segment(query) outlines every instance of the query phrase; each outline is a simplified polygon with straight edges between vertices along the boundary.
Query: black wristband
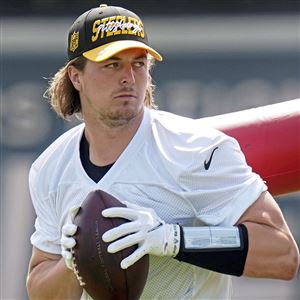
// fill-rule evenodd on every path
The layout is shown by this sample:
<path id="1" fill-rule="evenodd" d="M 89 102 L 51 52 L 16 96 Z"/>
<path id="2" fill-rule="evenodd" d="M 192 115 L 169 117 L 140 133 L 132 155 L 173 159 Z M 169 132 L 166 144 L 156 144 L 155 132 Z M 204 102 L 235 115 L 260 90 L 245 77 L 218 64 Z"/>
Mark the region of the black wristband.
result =
<path id="1" fill-rule="evenodd" d="M 213 271 L 225 274 L 237 276 L 241 276 L 243 273 L 246 260 L 248 252 L 248 232 L 246 226 L 242 224 L 238 225 L 242 247 L 238 249 L 224 249 L 226 250 L 219 249 L 215 251 L 210 250 L 208 251 L 204 251 L 202 250 L 198 252 L 197 251 L 189 252 L 185 251 L 184 242 L 184 235 L 182 227 L 180 227 L 181 233 L 181 243 L 179 252 L 175 258 L 175 259 Z"/>

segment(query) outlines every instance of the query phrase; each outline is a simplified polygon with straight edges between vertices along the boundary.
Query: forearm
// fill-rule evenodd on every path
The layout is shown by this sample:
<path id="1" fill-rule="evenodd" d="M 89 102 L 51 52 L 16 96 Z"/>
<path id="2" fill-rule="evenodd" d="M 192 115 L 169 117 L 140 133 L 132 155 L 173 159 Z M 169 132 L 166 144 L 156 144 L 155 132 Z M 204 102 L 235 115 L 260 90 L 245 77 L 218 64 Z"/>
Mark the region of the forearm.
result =
<path id="1" fill-rule="evenodd" d="M 232 248 L 228 248 L 230 240 L 235 241 L 237 237 L 232 236 L 228 236 L 228 239 L 223 248 L 212 249 L 207 248 L 209 239 L 217 241 L 217 235 L 214 234 L 214 226 L 209 230 L 210 236 L 205 236 L 201 227 L 195 230 L 192 236 L 185 229 L 181 230 L 181 247 L 176 259 L 213 271 L 231 275 L 239 276 L 243 275 L 251 277 L 258 277 L 288 280 L 294 278 L 298 269 L 298 250 L 296 244 L 287 227 L 280 228 L 274 227 L 264 224 L 245 222 L 243 227 L 237 226 L 243 231 L 240 231 L 240 240 L 242 247 Z M 225 229 L 224 233 L 228 234 L 228 229 L 220 227 L 216 227 L 221 231 Z M 199 243 L 199 237 L 204 238 L 205 242 Z M 222 240 L 227 236 L 224 234 Z"/>
<path id="2" fill-rule="evenodd" d="M 298 258 L 298 250 L 295 241 L 291 239 L 291 235 L 287 232 L 267 225 L 249 222 L 244 222 L 248 230 L 249 245 L 248 252 L 243 275 L 254 277 L 274 278 L 288 280 L 293 278 L 297 274 Z"/>
<path id="3" fill-rule="evenodd" d="M 30 299 L 80 299 L 82 293 L 82 289 L 79 284 L 74 274 L 71 270 L 67 268 L 63 259 L 62 258 L 58 260 L 50 260 L 44 261 L 33 267 L 28 274 L 27 285 L 28 294 Z"/>
<path id="4" fill-rule="evenodd" d="M 111 243 L 108 248 L 108 252 L 114 253 L 133 245 L 142 237 L 143 241 L 137 250 L 131 255 L 122 261 L 121 267 L 125 269 L 137 261 L 140 257 L 146 253 L 159 256 L 171 256 L 178 260 L 216 272 L 238 276 L 244 275 L 254 277 L 274 278 L 288 280 L 294 278 L 297 272 L 299 264 L 299 255 L 297 246 L 294 239 L 276 202 L 269 193 L 264 192 L 243 214 L 234 226 L 218 226 L 182 227 L 178 230 L 179 225 L 164 223 L 152 209 L 139 207 L 128 203 L 126 208 L 108 208 L 102 212 L 103 216 L 112 218 L 117 217 L 124 218 L 135 222 L 130 228 L 125 224 L 106 232 L 102 237 L 105 242 Z"/>
<path id="5" fill-rule="evenodd" d="M 248 236 L 247 229 L 243 224 L 238 226 L 216 227 L 181 227 L 180 249 L 175 259 L 189 263 L 209 270 L 225 274 L 237 276 L 241 276 L 243 273 L 248 250 Z"/>

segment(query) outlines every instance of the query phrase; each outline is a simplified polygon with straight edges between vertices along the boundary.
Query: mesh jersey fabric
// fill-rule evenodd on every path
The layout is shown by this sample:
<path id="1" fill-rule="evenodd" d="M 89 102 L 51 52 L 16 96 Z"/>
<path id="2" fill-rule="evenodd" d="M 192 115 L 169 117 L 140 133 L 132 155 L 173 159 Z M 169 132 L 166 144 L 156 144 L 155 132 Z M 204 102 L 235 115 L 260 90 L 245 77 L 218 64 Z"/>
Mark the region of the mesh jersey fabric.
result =
<path id="1" fill-rule="evenodd" d="M 128 201 L 141 206 L 153 208 L 162 219 L 169 223 L 177 223 L 183 226 L 233 225 L 243 213 L 267 188 L 259 175 L 255 174 L 247 164 L 236 140 L 214 129 L 202 126 L 195 120 L 160 111 L 145 108 L 143 121 L 135 135 L 118 159 L 102 179 L 96 184 L 85 172 L 80 161 L 79 145 L 84 129 L 84 124 L 79 125 L 66 132 L 49 146 L 32 165 L 29 176 L 29 184 L 32 200 L 37 216 L 35 223 L 35 231 L 31 237 L 32 244 L 43 251 L 60 254 L 61 250 L 60 245 L 61 228 L 65 221 L 68 210 L 71 206 L 81 203 L 90 191 L 100 189 L 110 193 L 121 201 Z M 210 271 L 170 258 L 150 256 L 150 265 L 148 278 L 141 299 L 231 299 L 231 277 Z M 217 146 L 218 149 L 214 152 L 208 171 L 204 166 L 204 162 L 209 160 L 212 152 Z M 83 293 L 82 299 L 90 298 L 87 294 Z"/>

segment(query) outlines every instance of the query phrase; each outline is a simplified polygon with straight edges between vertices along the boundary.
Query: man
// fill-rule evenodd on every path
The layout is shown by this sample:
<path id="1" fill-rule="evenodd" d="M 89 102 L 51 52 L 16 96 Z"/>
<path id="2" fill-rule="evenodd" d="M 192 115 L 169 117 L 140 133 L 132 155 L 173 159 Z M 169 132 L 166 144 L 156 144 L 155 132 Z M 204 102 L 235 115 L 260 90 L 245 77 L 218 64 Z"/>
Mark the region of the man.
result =
<path id="1" fill-rule="evenodd" d="M 129 226 L 121 226 L 105 233 L 102 240 L 111 243 L 108 250 L 112 253 L 137 243 L 138 250 L 122 261 L 121 267 L 126 269 L 144 255 L 150 253 L 150 266 L 148 279 L 141 299 L 231 299 L 231 275 L 285 279 L 293 279 L 297 272 L 299 259 L 298 248 L 279 208 L 259 176 L 251 171 L 236 141 L 216 130 L 197 126 L 193 120 L 153 109 L 153 86 L 150 74 L 153 59 L 162 60 L 160 54 L 149 46 L 144 26 L 139 17 L 126 9 L 101 5 L 79 16 L 69 31 L 68 50 L 69 61 L 52 79 L 48 92 L 53 109 L 65 119 L 75 114 L 84 122 L 63 134 L 33 163 L 29 177 L 31 195 L 36 214 L 35 231 L 32 236 L 33 251 L 29 266 L 27 286 L 30 299 L 69 299 L 90 298 L 81 287 L 73 271 L 71 249 L 77 243 L 72 236 L 78 228 L 71 222 L 81 203 L 89 192 L 96 189 L 103 189 L 128 205 L 122 209 L 109 209 L 103 212 L 105 217 L 124 217 L 132 221 Z"/>

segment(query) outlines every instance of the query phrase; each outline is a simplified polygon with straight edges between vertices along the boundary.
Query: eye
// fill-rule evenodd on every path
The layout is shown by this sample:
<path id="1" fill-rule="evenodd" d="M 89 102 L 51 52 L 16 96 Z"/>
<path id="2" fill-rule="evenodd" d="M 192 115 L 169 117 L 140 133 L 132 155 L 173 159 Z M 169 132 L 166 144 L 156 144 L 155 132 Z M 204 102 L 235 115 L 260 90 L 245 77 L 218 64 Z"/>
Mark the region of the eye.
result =
<path id="1" fill-rule="evenodd" d="M 139 68 L 140 68 L 146 65 L 145 61 L 143 60 L 138 60 L 140 61 L 136 61 L 133 63 L 134 67 Z"/>
<path id="2" fill-rule="evenodd" d="M 104 66 L 105 68 L 110 69 L 115 69 L 119 67 L 119 63 L 117 62 L 111 62 L 113 63 L 109 63 Z"/>

